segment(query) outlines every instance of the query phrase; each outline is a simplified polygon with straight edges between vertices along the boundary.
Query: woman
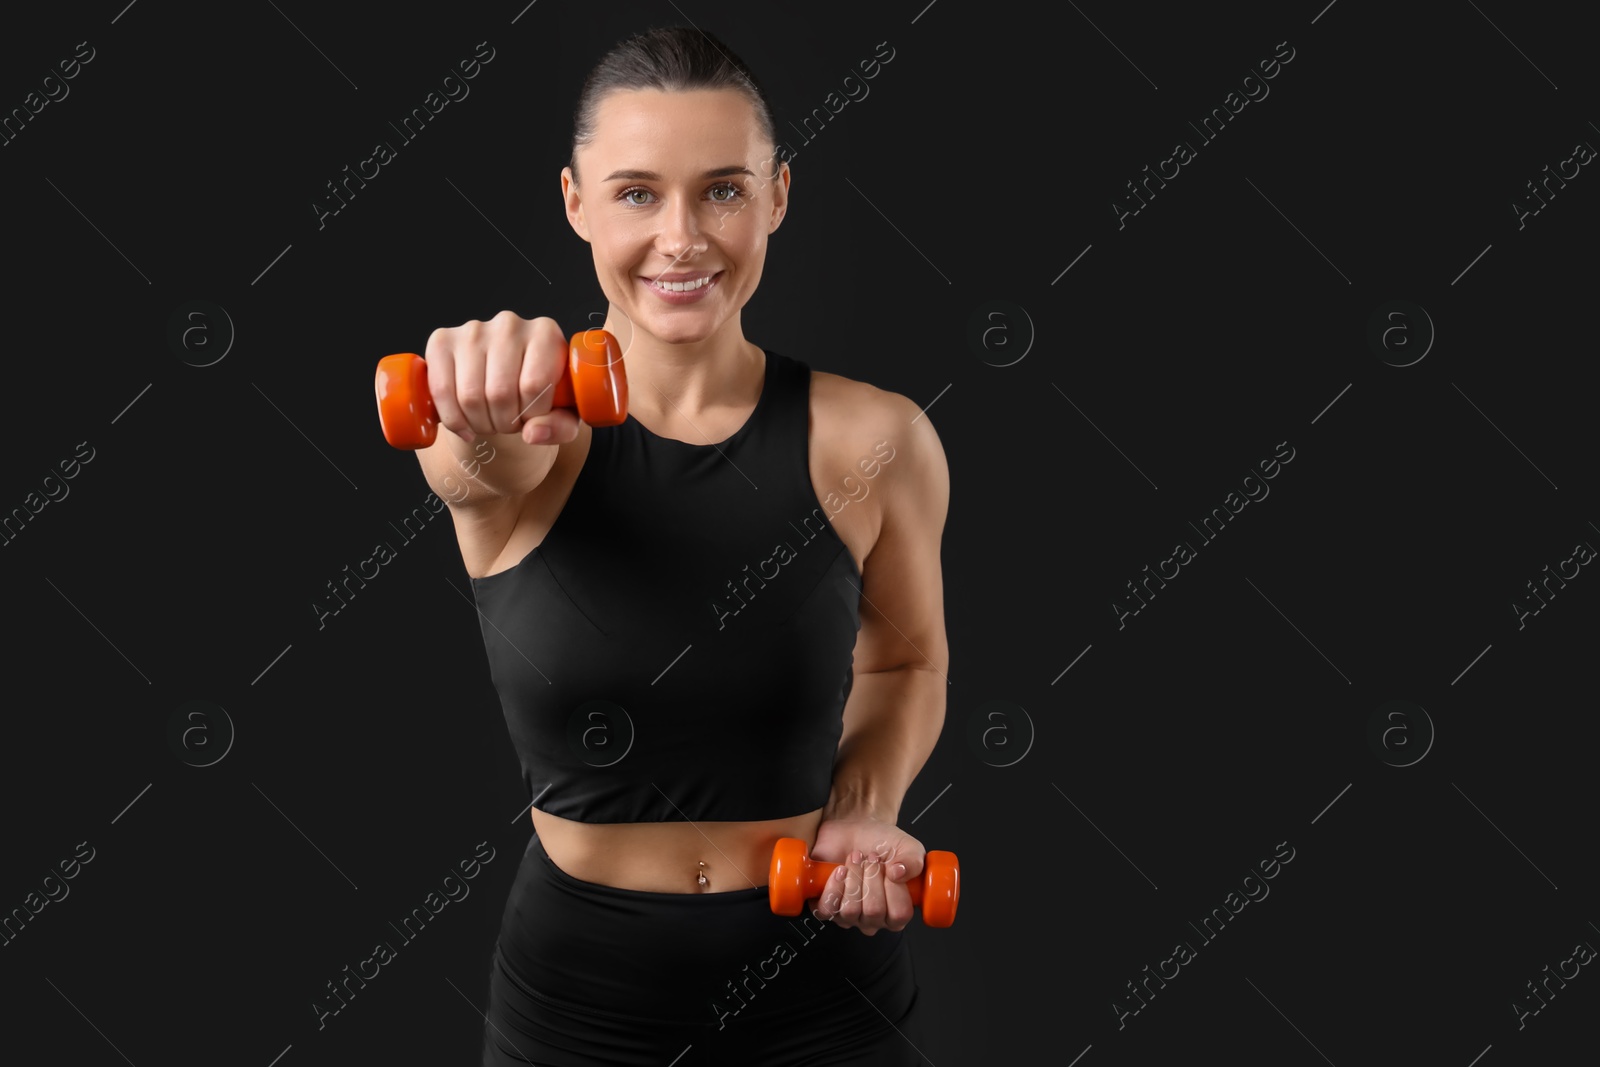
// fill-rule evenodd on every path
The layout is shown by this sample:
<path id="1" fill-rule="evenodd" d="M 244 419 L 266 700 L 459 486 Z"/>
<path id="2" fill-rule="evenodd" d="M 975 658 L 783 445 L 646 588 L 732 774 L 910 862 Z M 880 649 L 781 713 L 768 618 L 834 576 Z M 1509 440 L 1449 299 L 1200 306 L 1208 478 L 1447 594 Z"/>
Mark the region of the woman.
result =
<path id="1" fill-rule="evenodd" d="M 769 106 L 749 70 L 720 43 L 692 28 L 644 33 L 615 47 L 588 76 L 576 111 L 572 159 L 560 176 L 568 221 L 589 245 L 609 309 L 604 327 L 626 348 L 628 420 L 597 429 L 548 404 L 567 349 L 558 324 L 508 313 L 433 333 L 425 353 L 442 432 L 419 456 L 429 484 L 448 495 L 495 682 L 529 790 L 534 831 L 507 902 L 490 980 L 483 1063 L 612 1064 L 912 1065 L 923 1058 L 912 1009 L 918 991 L 903 930 L 914 914 L 905 883 L 922 874 L 924 846 L 895 826 L 903 796 L 939 738 L 948 683 L 939 552 L 949 480 L 939 439 L 914 401 L 765 350 L 743 338 L 740 313 L 760 282 L 768 238 L 786 216 L 792 174 L 778 157 Z M 805 839 L 814 858 L 845 864 L 808 914 L 792 920 L 771 914 L 766 885 L 772 849 L 782 836 Z M 860 269 L 836 263 L 794 302 L 849 296 Z"/>

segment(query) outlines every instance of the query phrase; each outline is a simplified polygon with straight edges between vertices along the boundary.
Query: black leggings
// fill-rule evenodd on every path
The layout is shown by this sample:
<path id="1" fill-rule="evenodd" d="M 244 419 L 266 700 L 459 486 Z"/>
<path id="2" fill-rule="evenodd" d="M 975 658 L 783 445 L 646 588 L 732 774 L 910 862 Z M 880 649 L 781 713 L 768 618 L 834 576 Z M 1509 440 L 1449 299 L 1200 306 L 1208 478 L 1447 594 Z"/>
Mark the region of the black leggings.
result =
<path id="1" fill-rule="evenodd" d="M 809 916 L 786 918 L 771 913 L 766 886 L 716 893 L 657 893 L 616 888 L 576 879 L 553 864 L 535 833 L 529 842 L 508 899 L 490 973 L 483 1066 L 536 1063 L 542 1067 L 694 1067 L 759 1064 L 765 1067 L 914 1067 L 929 1052 L 912 1011 L 918 992 L 908 943 L 902 933 L 883 929 L 871 937 Z"/>

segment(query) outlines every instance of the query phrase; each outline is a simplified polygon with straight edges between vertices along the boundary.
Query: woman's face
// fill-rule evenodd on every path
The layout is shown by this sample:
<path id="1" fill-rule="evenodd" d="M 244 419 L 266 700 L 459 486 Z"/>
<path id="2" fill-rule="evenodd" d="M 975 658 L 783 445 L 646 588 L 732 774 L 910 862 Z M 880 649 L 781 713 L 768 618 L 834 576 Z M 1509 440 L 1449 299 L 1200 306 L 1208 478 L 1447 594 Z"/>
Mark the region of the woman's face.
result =
<path id="1" fill-rule="evenodd" d="M 785 215 L 789 177 L 786 163 L 773 181 L 773 145 L 763 142 L 754 107 L 736 90 L 661 91 L 651 90 L 612 91 L 599 102 L 594 138 L 575 153 L 582 189 L 566 167 L 561 177 L 568 218 L 576 232 L 590 243 L 599 282 L 612 307 L 623 312 L 635 327 L 669 344 L 693 343 L 710 337 L 735 317 L 754 292 L 761 277 L 768 239 Z"/>

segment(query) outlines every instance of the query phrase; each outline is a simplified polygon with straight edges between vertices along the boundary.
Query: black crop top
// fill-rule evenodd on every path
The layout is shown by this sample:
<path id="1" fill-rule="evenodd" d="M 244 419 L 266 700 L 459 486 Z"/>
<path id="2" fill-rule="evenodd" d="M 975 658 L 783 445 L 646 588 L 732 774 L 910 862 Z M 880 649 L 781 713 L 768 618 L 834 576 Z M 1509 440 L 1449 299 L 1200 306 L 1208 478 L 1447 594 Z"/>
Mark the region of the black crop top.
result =
<path id="1" fill-rule="evenodd" d="M 472 580 L 491 673 L 531 799 L 544 813 L 584 822 L 753 821 L 791 817 L 823 807 L 828 799 L 860 621 L 860 572 L 815 494 L 808 465 L 809 364 L 767 350 L 763 391 L 749 419 L 726 441 L 704 446 L 656 436 L 630 415 L 617 427 L 593 427 L 590 448 L 567 501 L 541 544 L 510 569 Z"/>

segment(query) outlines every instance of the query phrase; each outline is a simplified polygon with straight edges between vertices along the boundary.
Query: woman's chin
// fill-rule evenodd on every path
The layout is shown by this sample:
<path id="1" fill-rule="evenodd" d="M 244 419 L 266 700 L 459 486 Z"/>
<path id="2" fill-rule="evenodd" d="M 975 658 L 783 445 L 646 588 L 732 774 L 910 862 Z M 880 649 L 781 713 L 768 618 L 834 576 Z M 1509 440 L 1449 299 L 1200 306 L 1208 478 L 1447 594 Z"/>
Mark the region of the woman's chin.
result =
<path id="1" fill-rule="evenodd" d="M 679 345 L 692 344 L 706 340 L 716 331 L 718 324 L 703 316 L 667 315 L 646 319 L 634 319 L 638 329 L 665 344 Z"/>

